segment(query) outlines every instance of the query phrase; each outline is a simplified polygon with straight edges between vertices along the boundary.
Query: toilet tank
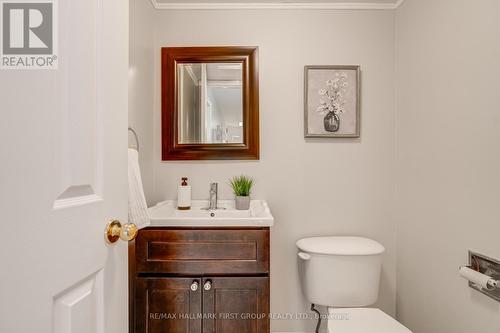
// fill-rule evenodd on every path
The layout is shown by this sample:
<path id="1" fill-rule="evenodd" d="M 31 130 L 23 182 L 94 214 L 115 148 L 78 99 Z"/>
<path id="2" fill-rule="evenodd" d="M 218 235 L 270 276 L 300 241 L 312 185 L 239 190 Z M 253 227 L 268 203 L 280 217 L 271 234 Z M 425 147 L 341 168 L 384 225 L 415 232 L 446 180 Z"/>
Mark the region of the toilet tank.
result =
<path id="1" fill-rule="evenodd" d="M 360 237 L 312 237 L 299 240 L 296 244 L 298 248 L 299 273 L 302 291 L 306 297 L 311 303 L 331 307 L 362 307 L 374 304 L 378 298 L 382 260 L 382 255 L 385 250 L 381 244 L 371 239 Z"/>

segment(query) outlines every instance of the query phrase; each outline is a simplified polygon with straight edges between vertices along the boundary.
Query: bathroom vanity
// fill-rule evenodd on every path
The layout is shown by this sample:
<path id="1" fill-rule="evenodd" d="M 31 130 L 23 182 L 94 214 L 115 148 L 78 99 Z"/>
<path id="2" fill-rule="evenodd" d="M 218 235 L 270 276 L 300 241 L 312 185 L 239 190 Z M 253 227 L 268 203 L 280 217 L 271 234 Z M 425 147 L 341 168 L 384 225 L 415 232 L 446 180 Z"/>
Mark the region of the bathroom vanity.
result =
<path id="1" fill-rule="evenodd" d="M 172 202 L 164 202 L 150 209 L 150 213 L 152 226 L 140 230 L 135 240 L 129 243 L 130 312 L 130 332 L 139 333 L 174 332 L 199 333 L 268 333 L 270 253 L 269 227 L 273 224 L 273 219 L 265 202 L 256 200 L 251 202 L 251 209 L 245 212 L 233 210 L 229 202 L 221 202 L 222 209 L 208 211 L 201 208 L 202 202 L 194 201 L 191 210 L 182 212 L 171 208 Z M 178 213 L 183 215 L 175 218 Z"/>

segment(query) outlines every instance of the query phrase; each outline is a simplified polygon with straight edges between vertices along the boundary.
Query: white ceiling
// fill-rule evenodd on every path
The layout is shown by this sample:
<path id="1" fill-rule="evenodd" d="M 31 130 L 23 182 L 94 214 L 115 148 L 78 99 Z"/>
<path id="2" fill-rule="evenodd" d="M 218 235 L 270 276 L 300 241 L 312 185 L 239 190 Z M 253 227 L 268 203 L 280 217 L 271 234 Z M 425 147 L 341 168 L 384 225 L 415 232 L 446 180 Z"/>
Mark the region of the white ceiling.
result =
<path id="1" fill-rule="evenodd" d="M 207 81 L 242 81 L 242 64 L 222 63 L 207 63 Z"/>
<path id="2" fill-rule="evenodd" d="M 151 0 L 156 9 L 162 9 L 372 9 L 389 10 L 397 8 L 404 0 Z"/>

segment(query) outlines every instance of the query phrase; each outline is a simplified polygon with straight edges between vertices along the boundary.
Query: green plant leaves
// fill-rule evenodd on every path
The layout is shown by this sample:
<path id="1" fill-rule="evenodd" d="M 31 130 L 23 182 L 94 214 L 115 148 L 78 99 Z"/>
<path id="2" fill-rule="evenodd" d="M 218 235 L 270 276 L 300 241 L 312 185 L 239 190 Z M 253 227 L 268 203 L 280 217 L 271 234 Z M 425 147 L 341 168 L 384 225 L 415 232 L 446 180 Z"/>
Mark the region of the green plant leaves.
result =
<path id="1" fill-rule="evenodd" d="M 250 196 L 251 189 L 253 184 L 253 179 L 249 177 L 242 175 L 240 176 L 236 176 L 231 179 L 230 180 L 230 184 L 232 188 L 235 195 L 238 196 Z"/>

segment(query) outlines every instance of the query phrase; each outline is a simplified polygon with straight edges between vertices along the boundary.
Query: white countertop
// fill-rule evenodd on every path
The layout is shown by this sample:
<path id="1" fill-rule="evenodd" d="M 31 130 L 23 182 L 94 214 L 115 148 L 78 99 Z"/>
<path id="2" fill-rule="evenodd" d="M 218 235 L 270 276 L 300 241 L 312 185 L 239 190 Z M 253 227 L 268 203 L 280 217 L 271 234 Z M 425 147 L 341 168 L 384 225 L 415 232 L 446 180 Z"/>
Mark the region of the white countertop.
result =
<path id="1" fill-rule="evenodd" d="M 177 201 L 171 200 L 167 200 L 149 208 L 148 211 L 151 221 L 151 226 L 190 227 L 269 227 L 274 224 L 274 218 L 271 213 L 268 205 L 265 200 L 251 200 L 249 210 L 236 210 L 234 206 L 234 200 L 219 200 L 218 203 L 219 208 L 215 210 L 207 210 L 208 204 L 208 200 L 192 200 L 191 210 L 177 210 Z"/>

